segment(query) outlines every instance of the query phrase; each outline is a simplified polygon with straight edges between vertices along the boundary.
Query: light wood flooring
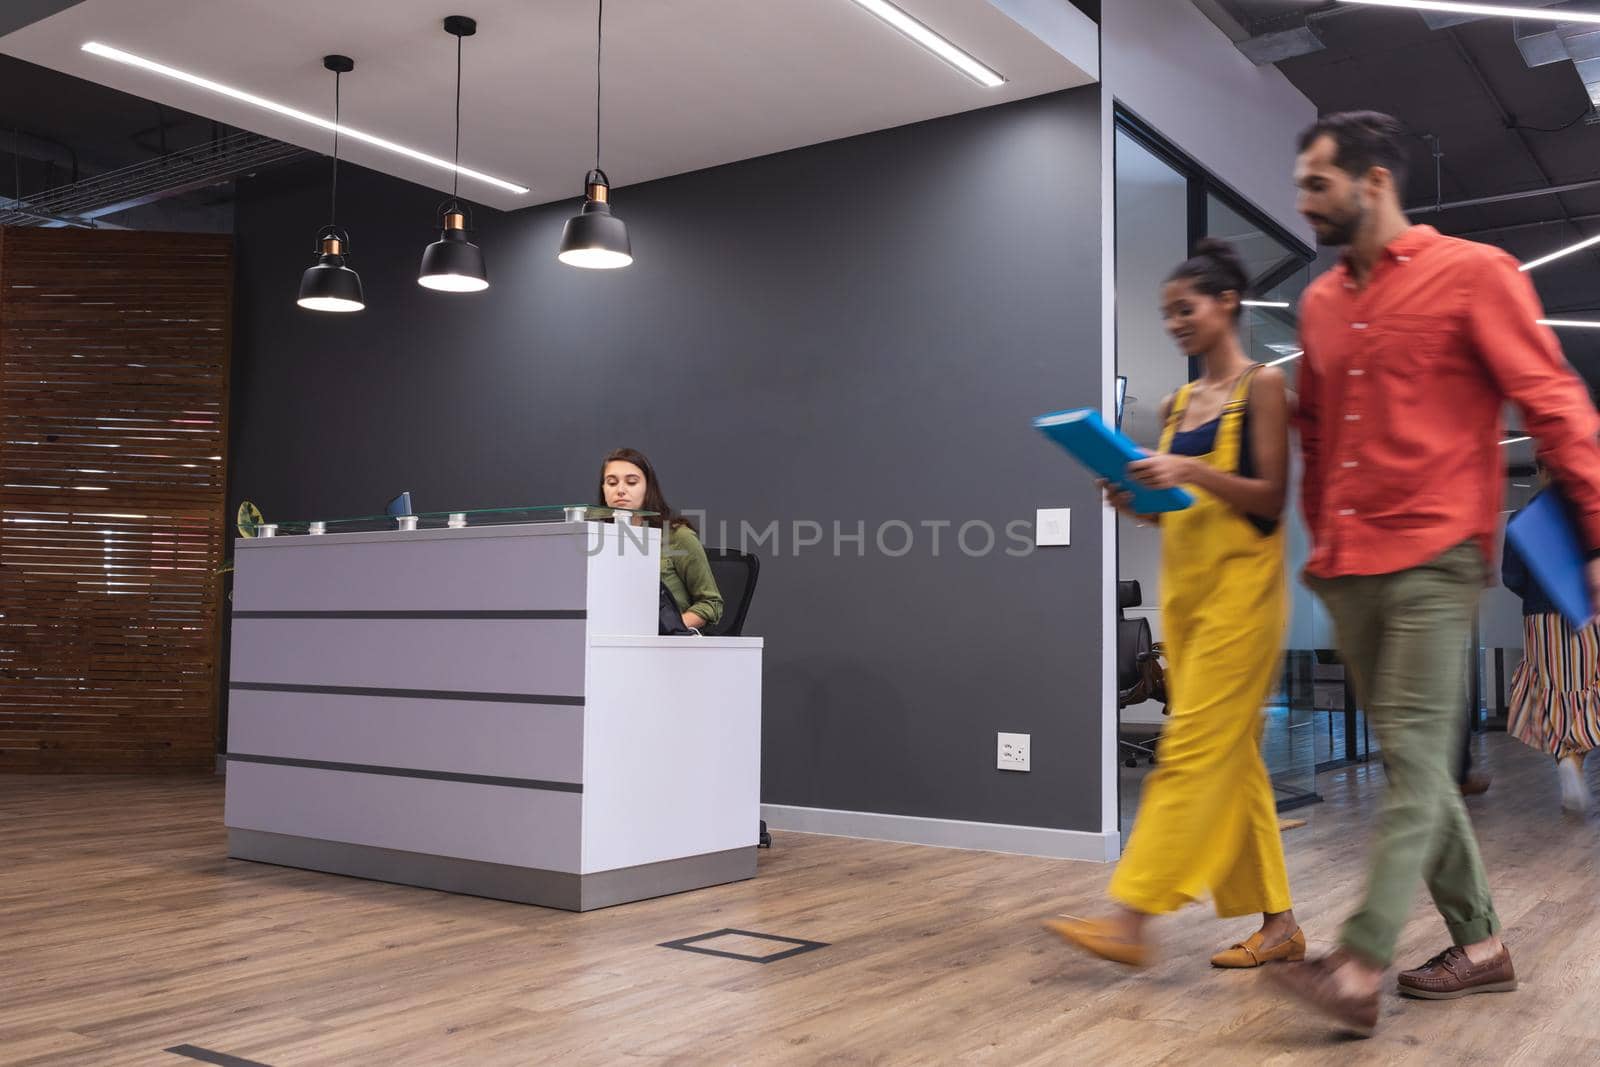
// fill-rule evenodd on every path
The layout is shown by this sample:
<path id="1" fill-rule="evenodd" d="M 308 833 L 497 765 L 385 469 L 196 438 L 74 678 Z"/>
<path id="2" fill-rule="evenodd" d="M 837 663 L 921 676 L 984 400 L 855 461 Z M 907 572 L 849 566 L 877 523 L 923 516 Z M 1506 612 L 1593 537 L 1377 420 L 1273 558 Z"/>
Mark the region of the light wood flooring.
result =
<path id="1" fill-rule="evenodd" d="M 1164 962 L 1142 975 L 1076 957 L 1037 926 L 1053 912 L 1093 913 L 1109 866 L 781 833 L 751 882 L 581 915 L 226 860 L 220 778 L 0 777 L 0 1064 L 193 1064 L 166 1049 L 186 1045 L 277 1067 L 319 1064 L 922 1064 L 1593 1063 L 1600 1060 L 1600 820 L 1562 817 L 1553 765 L 1499 734 L 1489 736 L 1482 757 L 1497 779 L 1490 793 L 1471 802 L 1523 987 L 1518 993 L 1441 1004 L 1386 999 L 1381 1031 L 1369 1042 L 1347 1040 L 1277 999 L 1254 972 L 1212 972 L 1207 955 L 1250 931 L 1249 922 L 1220 923 L 1198 906 L 1163 921 Z M 1329 942 L 1362 883 L 1363 846 L 1381 772 L 1373 765 L 1322 776 L 1325 804 L 1295 812 L 1311 824 L 1286 835 L 1298 910 L 1315 947 Z M 828 945 L 766 965 L 657 946 L 728 927 Z M 1444 946 L 1444 930 L 1420 899 L 1401 960 L 1416 963 Z M 795 947 L 737 935 L 704 946 L 753 955 Z M 1589 775 L 1600 786 L 1600 756 Z"/>

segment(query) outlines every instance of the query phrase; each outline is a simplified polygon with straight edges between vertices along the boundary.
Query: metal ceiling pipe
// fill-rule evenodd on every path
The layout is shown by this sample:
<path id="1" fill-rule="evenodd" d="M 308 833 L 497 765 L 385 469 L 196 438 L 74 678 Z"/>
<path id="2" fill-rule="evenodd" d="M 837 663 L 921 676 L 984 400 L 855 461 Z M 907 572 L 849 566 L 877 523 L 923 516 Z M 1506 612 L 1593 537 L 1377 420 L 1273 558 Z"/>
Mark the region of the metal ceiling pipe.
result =
<path id="1" fill-rule="evenodd" d="M 1498 234 L 1556 226 L 1573 226 L 1579 223 L 1600 221 L 1600 213 L 1589 213 L 1554 219 L 1550 219 L 1499 226 L 1493 226 L 1472 230 L 1451 230 L 1450 236 L 1467 238 L 1487 234 Z"/>
<path id="2" fill-rule="evenodd" d="M 1600 187 L 1600 178 L 1580 182 L 1469 199 L 1436 204 L 1421 205 L 1405 209 L 1409 215 L 1434 213 L 1456 209 L 1503 203 L 1545 196 L 1566 194 Z"/>

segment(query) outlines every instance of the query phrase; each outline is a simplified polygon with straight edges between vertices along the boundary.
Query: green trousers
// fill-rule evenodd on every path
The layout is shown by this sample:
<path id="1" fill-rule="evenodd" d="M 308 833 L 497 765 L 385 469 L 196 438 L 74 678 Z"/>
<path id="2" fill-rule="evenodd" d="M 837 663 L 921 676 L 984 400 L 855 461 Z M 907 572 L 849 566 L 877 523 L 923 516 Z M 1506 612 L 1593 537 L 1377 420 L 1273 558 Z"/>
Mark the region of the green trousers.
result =
<path id="1" fill-rule="evenodd" d="M 1418 881 L 1424 881 L 1457 946 L 1483 941 L 1500 930 L 1474 834 L 1453 773 L 1464 723 L 1471 624 L 1485 581 L 1484 560 L 1475 542 L 1456 547 L 1430 563 L 1394 574 L 1307 580 L 1326 605 L 1334 621 L 1343 657 L 1379 744 L 1388 782 L 1371 857 L 1366 899 L 1341 931 L 1342 946 L 1373 965 L 1388 966 L 1412 905 Z"/>

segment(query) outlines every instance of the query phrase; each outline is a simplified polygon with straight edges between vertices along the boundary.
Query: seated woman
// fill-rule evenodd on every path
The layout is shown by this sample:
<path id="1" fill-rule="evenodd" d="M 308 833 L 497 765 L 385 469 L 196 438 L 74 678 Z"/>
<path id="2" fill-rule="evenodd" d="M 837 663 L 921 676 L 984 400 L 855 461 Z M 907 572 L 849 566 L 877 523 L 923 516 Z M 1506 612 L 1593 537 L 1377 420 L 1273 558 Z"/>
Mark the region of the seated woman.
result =
<path id="1" fill-rule="evenodd" d="M 667 589 L 680 612 L 684 626 L 697 631 L 713 627 L 723 616 L 723 600 L 714 578 L 703 547 L 691 521 L 673 511 L 665 500 L 658 478 L 648 459 L 637 450 L 625 448 L 611 452 L 603 461 L 599 489 L 599 503 L 608 508 L 653 512 L 650 517 L 636 516 L 633 522 L 656 527 L 664 531 L 660 566 L 661 584 Z"/>

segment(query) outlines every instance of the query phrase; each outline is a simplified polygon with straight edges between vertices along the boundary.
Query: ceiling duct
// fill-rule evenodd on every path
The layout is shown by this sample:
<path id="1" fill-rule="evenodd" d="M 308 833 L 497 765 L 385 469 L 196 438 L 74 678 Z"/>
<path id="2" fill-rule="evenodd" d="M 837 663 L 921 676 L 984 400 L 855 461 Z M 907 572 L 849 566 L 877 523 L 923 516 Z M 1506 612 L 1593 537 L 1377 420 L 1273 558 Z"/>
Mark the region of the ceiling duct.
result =
<path id="1" fill-rule="evenodd" d="M 1259 34 L 1237 42 L 1238 49 L 1256 65 L 1262 66 L 1324 50 L 1325 45 L 1309 19 L 1304 25 L 1280 31 Z"/>
<path id="2" fill-rule="evenodd" d="M 1235 17 L 1227 6 L 1217 0 L 1192 0 L 1195 6 L 1233 40 L 1238 50 L 1258 66 L 1273 64 L 1324 50 L 1325 45 L 1317 30 L 1320 21 L 1336 16 L 1372 10 L 1351 5 L 1328 6 L 1301 16 L 1293 13 L 1261 19 L 1243 20 Z M 1431 30 L 1441 30 L 1500 16 L 1429 11 L 1415 11 Z M 1526 0 L 1522 6 L 1531 7 L 1553 6 L 1566 0 Z"/>
<path id="3" fill-rule="evenodd" d="M 1592 105 L 1600 109 L 1600 26 L 1575 23 L 1538 23 L 1516 19 L 1515 34 L 1517 46 L 1528 66 L 1535 67 L 1572 61 L 1584 85 Z M 1591 114 L 1590 122 L 1599 121 Z"/>

